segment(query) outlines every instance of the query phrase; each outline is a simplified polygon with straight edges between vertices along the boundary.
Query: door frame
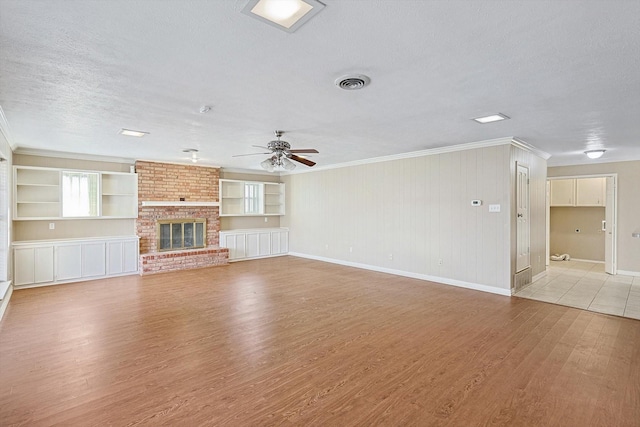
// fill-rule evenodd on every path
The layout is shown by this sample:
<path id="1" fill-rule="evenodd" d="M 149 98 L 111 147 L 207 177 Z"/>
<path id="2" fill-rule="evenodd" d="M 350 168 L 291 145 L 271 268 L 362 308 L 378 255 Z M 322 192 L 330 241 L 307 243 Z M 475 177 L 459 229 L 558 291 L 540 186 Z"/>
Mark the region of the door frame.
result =
<path id="1" fill-rule="evenodd" d="M 611 254 L 612 258 L 613 275 L 617 275 L 617 237 L 618 229 L 617 225 L 618 221 L 617 211 L 618 197 L 618 173 L 605 173 L 601 174 L 570 175 L 547 177 L 546 207 L 547 211 L 546 238 L 546 252 L 547 256 L 546 263 L 547 268 L 550 264 L 550 206 L 550 180 L 570 179 L 606 177 L 610 177 L 613 178 L 614 188 L 614 193 L 613 198 L 614 202 L 612 207 L 605 206 L 605 212 L 609 209 L 613 209 L 612 216 L 614 219 L 612 239 L 612 250 Z"/>

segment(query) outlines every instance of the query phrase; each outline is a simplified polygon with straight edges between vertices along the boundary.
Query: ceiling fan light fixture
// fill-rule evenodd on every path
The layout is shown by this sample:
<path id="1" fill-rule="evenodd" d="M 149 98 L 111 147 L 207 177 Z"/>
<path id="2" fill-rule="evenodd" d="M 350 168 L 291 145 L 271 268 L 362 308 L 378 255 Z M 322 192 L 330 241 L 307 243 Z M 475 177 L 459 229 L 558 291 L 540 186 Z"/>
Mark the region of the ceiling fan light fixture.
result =
<path id="1" fill-rule="evenodd" d="M 281 159 L 282 167 L 286 170 L 290 171 L 296 168 L 296 165 L 288 159 L 286 157 L 282 157 Z"/>
<path id="2" fill-rule="evenodd" d="M 269 172 L 273 172 L 274 170 L 274 166 L 273 159 L 271 158 L 269 158 L 260 163 L 261 167 Z"/>
<path id="3" fill-rule="evenodd" d="M 252 17 L 289 33 L 295 32 L 298 28 L 308 21 L 325 7 L 325 5 L 316 0 L 249 0 L 245 7 L 243 8 L 242 13 Z"/>
<path id="4" fill-rule="evenodd" d="M 600 158 L 604 154 L 606 150 L 602 149 L 597 149 L 595 150 L 588 150 L 584 152 L 587 156 L 588 158 L 592 159 L 596 159 Z"/>

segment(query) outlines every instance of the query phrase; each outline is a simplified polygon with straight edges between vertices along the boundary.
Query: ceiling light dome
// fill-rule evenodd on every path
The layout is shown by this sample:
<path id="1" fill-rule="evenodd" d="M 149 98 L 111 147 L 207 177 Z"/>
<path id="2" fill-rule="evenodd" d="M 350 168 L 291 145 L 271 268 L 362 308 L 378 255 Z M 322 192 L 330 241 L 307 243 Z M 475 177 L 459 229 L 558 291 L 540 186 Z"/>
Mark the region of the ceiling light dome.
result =
<path id="1" fill-rule="evenodd" d="M 604 154 L 606 150 L 602 149 L 599 149 L 595 150 L 591 150 L 585 151 L 585 154 L 591 159 L 596 159 L 600 158 Z"/>

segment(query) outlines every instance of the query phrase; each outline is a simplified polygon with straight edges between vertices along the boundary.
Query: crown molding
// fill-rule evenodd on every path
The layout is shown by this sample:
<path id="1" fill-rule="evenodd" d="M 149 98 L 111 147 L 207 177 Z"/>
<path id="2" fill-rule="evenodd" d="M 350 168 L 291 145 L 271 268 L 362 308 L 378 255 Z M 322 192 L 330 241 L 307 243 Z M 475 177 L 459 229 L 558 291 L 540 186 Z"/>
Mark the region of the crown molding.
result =
<path id="1" fill-rule="evenodd" d="M 312 169 L 298 170 L 290 172 L 282 172 L 281 175 L 289 175 L 312 172 L 377 163 L 411 158 L 441 154 L 460 151 L 504 145 L 512 145 L 530 152 L 547 160 L 550 155 L 515 137 L 505 137 L 494 139 L 460 144 L 398 154 L 353 161 L 324 166 Z"/>
<path id="2" fill-rule="evenodd" d="M 512 145 L 529 152 L 547 161 L 551 156 L 551 154 L 547 153 L 520 139 L 513 136 L 511 144 Z"/>
<path id="3" fill-rule="evenodd" d="M 269 172 L 265 170 L 248 169 L 238 168 L 231 168 L 223 167 L 220 169 L 224 172 L 243 174 L 247 174 L 267 176 L 279 176 L 282 174 L 279 172 Z"/>
<path id="4" fill-rule="evenodd" d="M 186 161 L 182 162 L 178 161 L 169 161 L 161 160 L 147 159 L 141 158 L 133 160 L 134 163 L 139 161 L 142 162 L 156 163 L 176 165 L 185 166 L 204 167 L 217 169 L 221 169 L 221 167 L 216 165 L 206 164 L 198 162 L 199 163 L 194 163 L 191 161 Z"/>
<path id="5" fill-rule="evenodd" d="M 122 163 L 131 164 L 135 163 L 135 159 L 127 158 L 85 154 L 77 153 L 46 150 L 26 148 L 17 148 L 14 152 L 14 154 L 21 155 L 27 155 L 47 157 L 81 160 L 105 162 Z"/>

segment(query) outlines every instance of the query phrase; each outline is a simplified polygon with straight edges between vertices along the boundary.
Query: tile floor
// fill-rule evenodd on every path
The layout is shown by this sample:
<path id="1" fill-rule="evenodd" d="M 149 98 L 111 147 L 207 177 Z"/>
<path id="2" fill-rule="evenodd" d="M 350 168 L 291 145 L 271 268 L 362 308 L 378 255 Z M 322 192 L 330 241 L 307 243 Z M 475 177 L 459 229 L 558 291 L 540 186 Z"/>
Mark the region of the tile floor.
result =
<path id="1" fill-rule="evenodd" d="M 516 296 L 574 307 L 602 313 L 640 319 L 640 277 L 616 275 L 609 275 L 604 272 L 604 264 L 579 261 L 550 261 L 550 265 L 547 270 L 547 274 L 516 294 Z"/>

